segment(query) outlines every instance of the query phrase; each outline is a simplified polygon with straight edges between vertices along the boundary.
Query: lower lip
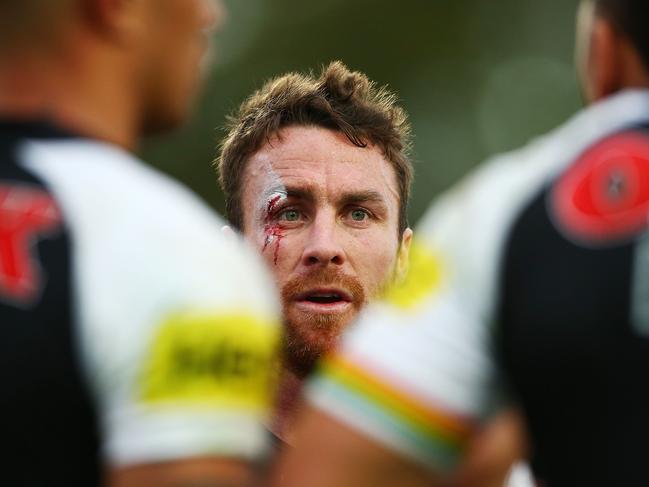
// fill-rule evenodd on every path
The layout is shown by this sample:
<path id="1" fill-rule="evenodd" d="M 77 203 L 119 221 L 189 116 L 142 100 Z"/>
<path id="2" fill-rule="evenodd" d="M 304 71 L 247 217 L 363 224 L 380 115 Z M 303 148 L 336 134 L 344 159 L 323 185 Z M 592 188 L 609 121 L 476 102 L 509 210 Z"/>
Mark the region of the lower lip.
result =
<path id="1" fill-rule="evenodd" d="M 295 301 L 295 306 L 298 310 L 309 313 L 332 314 L 343 313 L 351 309 L 352 303 L 345 301 L 339 301 L 331 303 L 318 303 L 306 300 Z"/>

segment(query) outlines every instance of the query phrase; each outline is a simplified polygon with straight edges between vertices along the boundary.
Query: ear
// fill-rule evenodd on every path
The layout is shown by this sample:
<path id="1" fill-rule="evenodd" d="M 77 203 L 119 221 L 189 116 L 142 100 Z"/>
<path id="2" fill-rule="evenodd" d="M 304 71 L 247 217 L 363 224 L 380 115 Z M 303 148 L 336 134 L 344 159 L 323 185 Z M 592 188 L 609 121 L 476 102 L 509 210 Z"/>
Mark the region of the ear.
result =
<path id="1" fill-rule="evenodd" d="M 84 8 L 85 17 L 92 29 L 103 37 L 105 37 L 122 42 L 139 35 L 144 25 L 144 16 L 147 0 L 82 0 Z"/>
<path id="2" fill-rule="evenodd" d="M 396 267 L 396 281 L 399 282 L 406 278 L 409 268 L 409 259 L 411 243 L 412 243 L 413 231 L 409 228 L 404 230 L 398 252 Z"/>
<path id="3" fill-rule="evenodd" d="M 615 93 L 624 87 L 624 80 L 623 45 L 621 36 L 611 21 L 602 16 L 596 16 L 591 30 L 590 49 L 587 61 L 588 91 L 587 95 L 590 101 L 597 101 Z"/>

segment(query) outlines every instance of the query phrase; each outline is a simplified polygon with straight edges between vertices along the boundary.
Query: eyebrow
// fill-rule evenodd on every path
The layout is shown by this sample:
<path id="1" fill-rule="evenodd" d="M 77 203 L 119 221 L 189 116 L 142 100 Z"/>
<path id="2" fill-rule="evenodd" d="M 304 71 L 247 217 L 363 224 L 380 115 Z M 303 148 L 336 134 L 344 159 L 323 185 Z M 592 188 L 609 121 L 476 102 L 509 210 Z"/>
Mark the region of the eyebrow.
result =
<path id="1" fill-rule="evenodd" d="M 286 190 L 287 197 L 306 201 L 311 202 L 315 201 L 315 198 L 311 189 L 307 187 L 286 187 L 285 192 Z"/>
<path id="2" fill-rule="evenodd" d="M 388 208 L 383 194 L 373 190 L 362 190 L 360 191 L 353 191 L 342 194 L 337 201 L 337 205 L 341 207 L 366 203 L 375 203 L 379 205 L 383 208 Z M 312 188 L 305 186 L 295 186 L 293 187 L 287 186 L 282 188 L 282 192 L 284 192 L 288 198 L 292 198 L 311 203 L 316 201 Z"/>
<path id="3" fill-rule="evenodd" d="M 373 190 L 363 190 L 344 193 L 338 200 L 338 204 L 342 206 L 367 202 L 385 203 L 385 197 L 380 193 Z M 310 201 L 316 200 L 310 187 L 287 187 L 283 189 L 288 197 Z"/>
<path id="4" fill-rule="evenodd" d="M 385 206 L 385 199 L 382 194 L 376 191 L 370 190 L 365 191 L 353 192 L 343 194 L 339 200 L 339 204 L 342 206 L 352 205 L 355 204 L 372 202 L 381 204 Z"/>

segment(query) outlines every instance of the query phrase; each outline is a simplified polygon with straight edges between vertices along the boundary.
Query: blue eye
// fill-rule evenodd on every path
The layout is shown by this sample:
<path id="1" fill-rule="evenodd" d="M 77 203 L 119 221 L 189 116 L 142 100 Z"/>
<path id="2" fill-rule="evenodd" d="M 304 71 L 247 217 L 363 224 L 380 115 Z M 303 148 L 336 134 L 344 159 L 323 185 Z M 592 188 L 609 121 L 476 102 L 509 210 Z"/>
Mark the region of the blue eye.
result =
<path id="1" fill-rule="evenodd" d="M 351 211 L 351 217 L 353 221 L 362 221 L 366 220 L 369 216 L 367 212 L 364 210 L 358 209 Z"/>
<path id="2" fill-rule="evenodd" d="M 291 209 L 283 211 L 279 214 L 279 220 L 290 222 L 294 222 L 299 221 L 300 217 L 300 212 L 296 210 L 289 210 Z"/>

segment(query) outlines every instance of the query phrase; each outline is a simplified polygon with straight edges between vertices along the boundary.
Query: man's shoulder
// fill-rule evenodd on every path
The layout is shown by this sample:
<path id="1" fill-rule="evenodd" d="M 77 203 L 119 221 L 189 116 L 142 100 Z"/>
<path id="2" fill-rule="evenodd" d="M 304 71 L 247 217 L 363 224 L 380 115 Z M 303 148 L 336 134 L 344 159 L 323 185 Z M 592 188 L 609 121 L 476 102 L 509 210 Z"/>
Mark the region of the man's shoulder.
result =
<path id="1" fill-rule="evenodd" d="M 472 228 L 468 224 L 478 219 L 493 225 L 506 225 L 508 218 L 530 199 L 544 184 L 557 176 L 591 146 L 606 137 L 622 130 L 649 122 L 649 90 L 627 90 L 580 111 L 563 124 L 545 135 L 537 138 L 521 148 L 489 158 L 434 202 L 418 228 L 420 236 L 436 232 L 439 226 L 437 221 L 451 219 L 463 222 L 466 229 Z"/>
<path id="2" fill-rule="evenodd" d="M 77 216 L 85 224 L 95 223 L 107 228 L 113 225 L 128 229 L 135 234 L 151 231 L 158 233 L 195 232 L 201 233 L 218 231 L 223 222 L 196 195 L 177 181 L 144 163 L 126 151 L 108 144 L 82 139 L 46 141 L 34 140 L 25 142 L 22 151 L 22 159 L 27 167 L 42 176 L 73 219 Z"/>
<path id="3" fill-rule="evenodd" d="M 417 241 L 435 255 L 443 272 L 443 285 L 461 290 L 467 308 L 471 308 L 480 319 L 487 320 L 492 317 L 504 247 L 508 240 L 508 235 L 518 216 L 552 178 L 572 161 L 575 146 L 563 126 L 547 135 L 537 138 L 522 148 L 490 158 L 466 176 L 457 184 L 434 201 L 420 222 L 415 233 Z"/>
<path id="4" fill-rule="evenodd" d="M 489 158 L 434 201 L 422 219 L 418 229 L 419 236 L 435 235 L 446 220 L 456 220 L 468 232 L 482 222 L 497 226 L 506 224 L 506 216 L 515 212 L 535 191 L 567 162 L 566 154 L 562 154 L 559 147 L 561 136 L 560 132 L 553 132 L 545 136 L 538 138 L 521 148 Z"/>
<path id="5" fill-rule="evenodd" d="M 139 279 L 152 293 L 158 287 L 170 286 L 176 289 L 209 289 L 225 298 L 237 292 L 243 296 L 254 294 L 259 302 L 270 302 L 270 296 L 261 296 L 258 290 L 270 287 L 250 283 L 256 281 L 267 282 L 259 257 L 235 238 L 227 239 L 222 232 L 223 220 L 194 194 L 180 183 L 145 164 L 127 152 L 107 145 L 90 141 L 46 142 L 37 141 L 26 144 L 23 159 L 26 166 L 44 180 L 61 208 L 66 224 L 70 228 L 75 248 L 75 258 L 88 278 L 107 284 L 124 281 L 126 271 L 129 282 L 136 283 Z"/>
<path id="6" fill-rule="evenodd" d="M 26 144 L 22 158 L 26 167 L 42 178 L 56 199 L 72 236 L 76 285 L 84 326 L 98 336 L 115 333 L 116 327 L 128 327 L 136 335 L 145 333 L 157 324 L 158 314 L 179 310 L 209 311 L 222 313 L 242 310 L 262 316 L 274 316 L 276 306 L 271 283 L 258 256 L 235 237 L 227 238 L 221 231 L 222 220 L 194 194 L 180 183 L 148 166 L 127 152 L 107 145 L 90 141 L 45 142 L 35 141 Z"/>

